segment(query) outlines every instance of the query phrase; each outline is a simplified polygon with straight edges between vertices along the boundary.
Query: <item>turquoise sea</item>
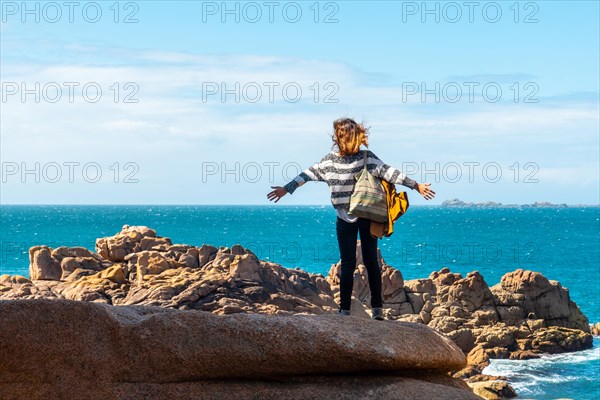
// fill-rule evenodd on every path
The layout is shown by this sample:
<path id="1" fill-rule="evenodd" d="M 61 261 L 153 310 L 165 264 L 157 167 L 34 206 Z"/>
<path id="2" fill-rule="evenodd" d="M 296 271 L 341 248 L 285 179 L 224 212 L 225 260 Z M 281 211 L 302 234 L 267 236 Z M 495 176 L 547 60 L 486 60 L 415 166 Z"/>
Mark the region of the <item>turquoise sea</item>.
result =
<path id="1" fill-rule="evenodd" d="M 414 206 L 396 223 L 394 236 L 380 240 L 380 248 L 385 261 L 401 271 L 406 280 L 427 277 L 432 271 L 447 267 L 464 275 L 478 269 L 490 286 L 499 282 L 504 273 L 520 268 L 542 272 L 548 279 L 559 280 L 592 323 L 600 320 L 600 207 L 542 208 L 453 208 Z M 146 225 L 157 230 L 158 235 L 170 237 L 173 242 L 198 245 L 230 246 L 237 243 L 249 248 L 260 258 L 276 262 L 291 268 L 297 266 L 309 272 L 326 274 L 339 257 L 335 232 L 335 212 L 331 206 L 291 206 L 279 205 L 255 206 L 4 206 L 0 207 L 1 274 L 28 275 L 28 248 L 34 245 L 94 247 L 96 238 L 115 234 L 125 225 Z M 573 399 L 600 399 L 600 341 L 595 337 L 594 348 L 588 351 L 527 361 L 495 360 L 486 372 L 510 376 L 521 398 L 542 399 L 568 398 Z"/>

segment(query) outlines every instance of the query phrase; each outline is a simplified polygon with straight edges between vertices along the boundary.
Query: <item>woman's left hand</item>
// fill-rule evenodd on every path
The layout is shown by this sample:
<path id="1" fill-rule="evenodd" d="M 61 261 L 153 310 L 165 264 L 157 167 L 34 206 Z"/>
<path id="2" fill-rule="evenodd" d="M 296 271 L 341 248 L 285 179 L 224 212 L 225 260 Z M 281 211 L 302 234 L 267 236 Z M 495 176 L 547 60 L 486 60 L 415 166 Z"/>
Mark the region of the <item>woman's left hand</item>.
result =
<path id="1" fill-rule="evenodd" d="M 417 185 L 417 191 L 427 200 L 433 199 L 435 196 L 435 192 L 428 187 L 432 184 L 428 183 L 422 183 Z"/>
<path id="2" fill-rule="evenodd" d="M 275 200 L 276 204 L 284 195 L 288 193 L 287 189 L 283 187 L 279 186 L 272 186 L 270 187 L 276 190 L 274 190 L 268 193 L 267 198 L 271 201 Z"/>

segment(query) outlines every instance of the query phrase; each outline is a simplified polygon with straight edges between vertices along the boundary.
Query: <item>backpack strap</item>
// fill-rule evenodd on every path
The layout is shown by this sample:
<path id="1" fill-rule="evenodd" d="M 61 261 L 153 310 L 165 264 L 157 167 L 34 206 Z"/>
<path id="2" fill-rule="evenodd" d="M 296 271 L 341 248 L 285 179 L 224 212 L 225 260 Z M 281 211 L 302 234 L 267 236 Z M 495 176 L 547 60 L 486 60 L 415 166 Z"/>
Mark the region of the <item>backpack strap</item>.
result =
<path id="1" fill-rule="evenodd" d="M 368 151 L 366 150 L 364 150 L 364 158 L 363 169 L 366 170 L 367 170 L 367 155 Z"/>

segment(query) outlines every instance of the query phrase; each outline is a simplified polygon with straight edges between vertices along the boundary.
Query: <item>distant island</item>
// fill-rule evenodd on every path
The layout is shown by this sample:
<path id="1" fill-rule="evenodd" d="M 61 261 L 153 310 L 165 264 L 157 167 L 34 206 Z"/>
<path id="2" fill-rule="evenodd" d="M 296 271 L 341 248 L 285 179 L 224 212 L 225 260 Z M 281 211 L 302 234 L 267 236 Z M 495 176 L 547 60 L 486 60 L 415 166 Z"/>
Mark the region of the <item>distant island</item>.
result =
<path id="1" fill-rule="evenodd" d="M 465 202 L 459 199 L 454 199 L 446 200 L 440 205 L 443 207 L 457 207 L 480 208 L 492 208 L 496 207 L 519 208 L 568 208 L 567 204 L 554 204 L 546 201 L 542 202 L 536 202 L 532 204 L 503 204 L 499 202 L 494 202 L 492 201 L 476 203 L 470 202 Z"/>

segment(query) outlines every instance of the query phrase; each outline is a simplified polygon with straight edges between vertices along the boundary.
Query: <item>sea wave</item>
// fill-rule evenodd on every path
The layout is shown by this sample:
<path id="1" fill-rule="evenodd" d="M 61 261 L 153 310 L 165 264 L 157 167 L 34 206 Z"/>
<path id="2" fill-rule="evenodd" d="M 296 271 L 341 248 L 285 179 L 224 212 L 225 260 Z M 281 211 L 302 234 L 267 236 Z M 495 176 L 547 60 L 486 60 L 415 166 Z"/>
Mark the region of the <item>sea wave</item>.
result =
<path id="1" fill-rule="evenodd" d="M 577 352 L 548 355 L 543 355 L 540 359 L 522 360 L 509 360 L 495 359 L 491 360 L 490 365 L 483 370 L 484 374 L 505 376 L 518 395 L 520 399 L 570 399 L 583 400 L 600 398 L 600 337 L 593 337 L 593 348 Z"/>

